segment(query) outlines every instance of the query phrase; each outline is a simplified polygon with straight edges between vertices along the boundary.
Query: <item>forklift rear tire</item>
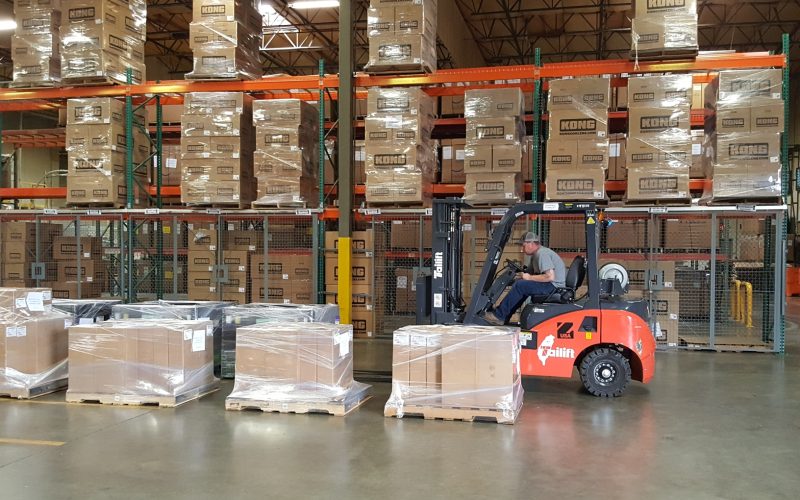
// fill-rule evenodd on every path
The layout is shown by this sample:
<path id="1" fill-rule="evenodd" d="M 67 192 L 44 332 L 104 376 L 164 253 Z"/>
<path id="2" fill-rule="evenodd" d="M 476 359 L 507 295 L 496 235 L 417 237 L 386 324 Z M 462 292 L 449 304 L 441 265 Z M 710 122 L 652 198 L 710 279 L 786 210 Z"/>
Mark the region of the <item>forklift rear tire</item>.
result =
<path id="1" fill-rule="evenodd" d="M 581 362 L 579 371 L 582 382 L 587 391 L 597 397 L 618 397 L 624 393 L 631 380 L 631 369 L 629 361 L 620 351 L 606 347 L 598 347 L 587 354 Z"/>

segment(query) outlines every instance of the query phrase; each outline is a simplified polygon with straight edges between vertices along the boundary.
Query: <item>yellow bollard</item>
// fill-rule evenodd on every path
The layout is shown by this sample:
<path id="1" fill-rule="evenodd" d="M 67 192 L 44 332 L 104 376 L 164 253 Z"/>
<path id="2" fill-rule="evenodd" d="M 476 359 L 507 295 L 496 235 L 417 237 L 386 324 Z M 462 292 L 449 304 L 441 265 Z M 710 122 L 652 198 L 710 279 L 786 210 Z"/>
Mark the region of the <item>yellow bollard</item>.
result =
<path id="1" fill-rule="evenodd" d="M 744 282 L 746 301 L 745 316 L 744 321 L 746 328 L 752 328 L 753 326 L 752 316 L 753 308 L 753 289 L 752 284 L 748 282 Z"/>
<path id="2" fill-rule="evenodd" d="M 745 296 L 743 292 L 743 287 L 744 289 L 745 282 L 741 281 L 737 289 L 738 303 L 737 310 L 738 314 L 737 321 L 740 323 L 744 323 L 745 317 Z"/>
<path id="3" fill-rule="evenodd" d="M 739 300 L 738 296 L 740 280 L 732 280 L 732 285 L 730 293 L 730 301 L 731 317 L 734 321 L 738 321 L 738 304 Z"/>

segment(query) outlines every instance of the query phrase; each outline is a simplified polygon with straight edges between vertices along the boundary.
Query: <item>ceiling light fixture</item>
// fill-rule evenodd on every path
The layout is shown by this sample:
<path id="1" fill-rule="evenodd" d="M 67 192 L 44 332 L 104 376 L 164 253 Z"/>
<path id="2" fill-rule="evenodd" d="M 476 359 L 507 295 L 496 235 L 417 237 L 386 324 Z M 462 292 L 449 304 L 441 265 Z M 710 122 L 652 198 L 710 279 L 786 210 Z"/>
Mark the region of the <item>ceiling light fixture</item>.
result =
<path id="1" fill-rule="evenodd" d="M 287 5 L 291 8 L 297 10 L 317 9 L 330 8 L 338 8 L 340 3 L 339 0 L 301 0 L 297 1 L 291 2 Z"/>
<path id="2" fill-rule="evenodd" d="M 0 31 L 8 31 L 15 30 L 17 26 L 17 24 L 15 20 L 11 19 L 3 19 L 1 20 L 0 21 Z"/>

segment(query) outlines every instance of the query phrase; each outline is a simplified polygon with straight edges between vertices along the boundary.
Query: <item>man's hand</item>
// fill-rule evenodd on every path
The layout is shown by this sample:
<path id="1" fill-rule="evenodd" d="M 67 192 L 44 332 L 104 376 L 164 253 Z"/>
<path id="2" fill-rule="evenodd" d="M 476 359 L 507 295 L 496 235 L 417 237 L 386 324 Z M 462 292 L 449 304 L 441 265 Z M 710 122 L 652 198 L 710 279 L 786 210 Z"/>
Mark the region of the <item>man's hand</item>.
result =
<path id="1" fill-rule="evenodd" d="M 534 276 L 526 272 L 525 271 L 522 275 L 522 279 L 528 281 L 532 280 Z"/>

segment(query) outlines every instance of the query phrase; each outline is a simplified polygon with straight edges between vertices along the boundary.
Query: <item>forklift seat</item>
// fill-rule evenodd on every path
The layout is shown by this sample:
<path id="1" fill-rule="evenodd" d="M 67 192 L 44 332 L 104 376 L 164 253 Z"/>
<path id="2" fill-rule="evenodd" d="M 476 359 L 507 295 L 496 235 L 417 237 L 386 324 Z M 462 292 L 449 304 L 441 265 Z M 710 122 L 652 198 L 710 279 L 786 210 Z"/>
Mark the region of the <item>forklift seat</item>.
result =
<path id="1" fill-rule="evenodd" d="M 582 255 L 577 255 L 570 265 L 565 278 L 565 286 L 562 288 L 558 288 L 548 295 L 535 295 L 531 297 L 531 303 L 572 303 L 575 299 L 576 290 L 582 285 L 585 278 L 586 271 L 585 266 L 585 259 Z"/>

